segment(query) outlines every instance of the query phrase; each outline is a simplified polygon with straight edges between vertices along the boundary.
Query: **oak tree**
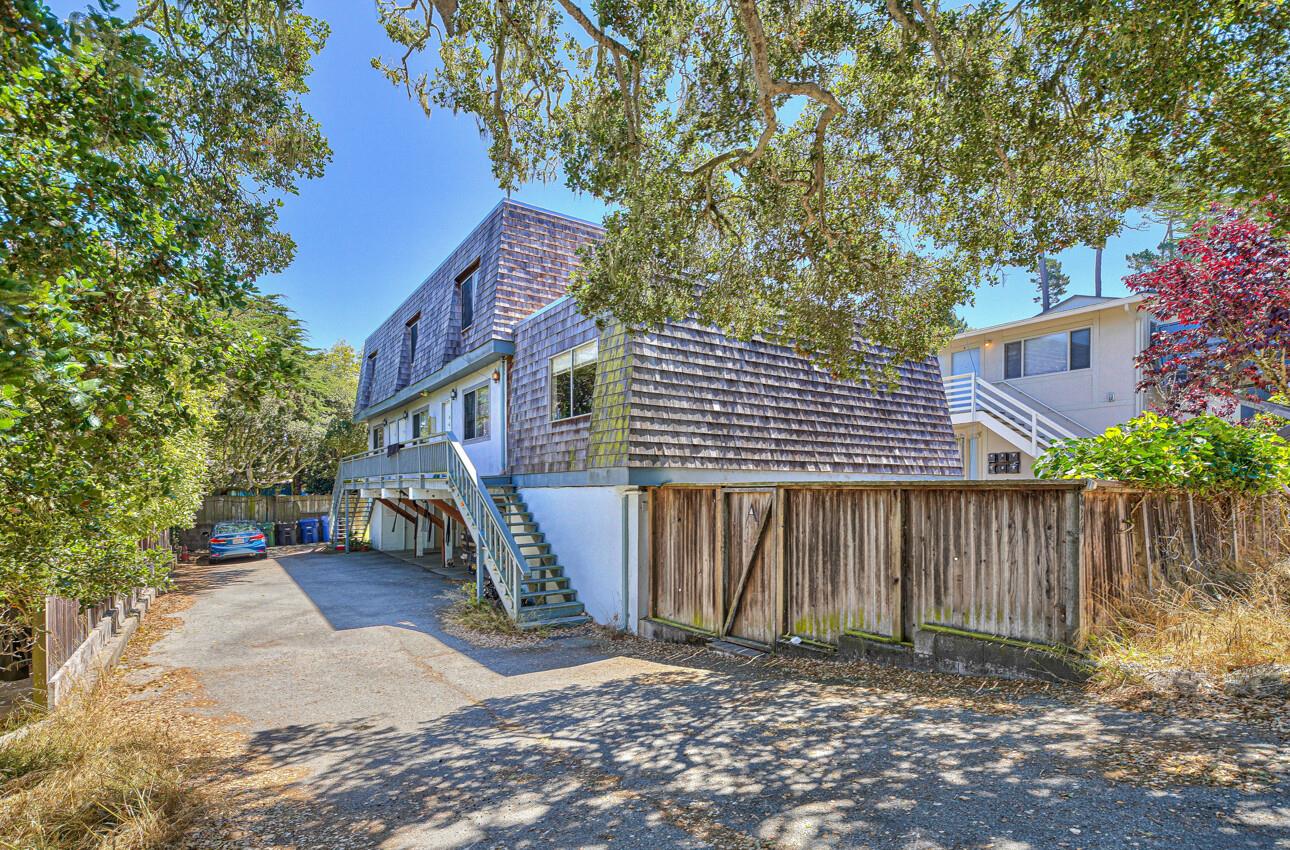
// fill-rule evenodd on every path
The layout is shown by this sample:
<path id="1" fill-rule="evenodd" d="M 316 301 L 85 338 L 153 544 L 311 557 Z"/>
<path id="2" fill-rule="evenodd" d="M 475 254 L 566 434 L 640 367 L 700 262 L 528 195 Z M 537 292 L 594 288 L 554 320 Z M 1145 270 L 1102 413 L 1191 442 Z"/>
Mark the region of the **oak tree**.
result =
<path id="1" fill-rule="evenodd" d="M 1249 198 L 1284 189 L 1290 173 L 1284 127 L 1290 124 L 1290 6 L 1237 2 L 1026 0 L 945 5 L 921 0 L 648 0 L 377 0 L 382 20 L 400 54 L 375 64 L 429 110 L 435 107 L 471 112 L 486 134 L 495 177 L 508 192 L 531 180 L 558 179 L 609 204 L 606 239 L 587 258 L 574 291 L 585 311 L 645 326 L 691 314 L 738 336 L 762 333 L 812 352 L 837 374 L 856 375 L 865 365 L 852 348 L 855 330 L 899 356 L 924 357 L 944 338 L 951 311 L 1004 265 L 1032 266 L 1035 257 L 1076 245 L 1103 245 L 1130 209 L 1164 197 L 1194 206 L 1223 193 Z"/>

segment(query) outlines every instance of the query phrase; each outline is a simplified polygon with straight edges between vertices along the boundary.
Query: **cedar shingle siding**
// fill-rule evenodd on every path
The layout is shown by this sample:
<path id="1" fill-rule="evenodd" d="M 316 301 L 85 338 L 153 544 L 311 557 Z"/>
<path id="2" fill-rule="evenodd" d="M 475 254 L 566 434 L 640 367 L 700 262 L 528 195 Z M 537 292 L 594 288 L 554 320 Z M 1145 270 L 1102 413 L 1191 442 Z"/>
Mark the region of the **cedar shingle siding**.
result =
<path id="1" fill-rule="evenodd" d="M 599 238 L 600 230 L 596 226 L 505 200 L 499 205 L 364 343 L 364 359 L 374 349 L 377 353 L 372 392 L 365 396 L 367 380 L 365 373 L 357 398 L 373 405 L 393 395 L 401 384 L 414 383 L 442 368 L 447 362 L 493 339 L 511 340 L 516 322 L 564 294 L 571 271 L 578 265 L 577 248 Z M 474 309 L 472 325 L 462 334 L 459 278 L 477 262 Z M 416 358 L 400 382 L 400 369 L 407 321 L 419 312 L 422 316 Z"/>
<path id="2" fill-rule="evenodd" d="M 579 315 L 570 299 L 518 325 L 510 430 L 511 472 L 518 474 L 569 472 L 604 467 L 765 470 L 902 475 L 959 475 L 959 460 L 935 359 L 900 366 L 898 385 L 890 391 L 834 380 L 788 348 L 757 341 L 741 342 L 693 323 L 670 323 L 656 332 L 628 334 L 612 324 L 601 339 L 595 402 L 591 416 L 552 424 L 548 408 L 549 356 L 596 337 L 594 322 Z"/>
<path id="3" fill-rule="evenodd" d="M 959 474 L 958 454 L 935 361 L 903 364 L 893 390 L 835 381 L 788 348 L 757 341 L 741 342 L 690 322 L 670 323 L 655 331 L 629 333 L 610 321 L 601 332 L 564 294 L 571 273 L 578 265 L 577 249 L 600 238 L 595 226 L 505 200 L 366 342 L 364 352 L 379 351 L 369 403 L 377 403 L 395 393 L 407 321 L 419 311 L 422 317 L 417 356 L 402 381 L 413 383 L 443 367 L 448 361 L 493 339 L 514 340 L 516 348 L 509 376 L 508 471 L 515 474 L 564 473 L 611 467 L 751 470 L 917 476 Z M 561 422 L 550 421 L 549 358 L 598 337 L 600 347 L 592 414 Z M 478 259 L 474 324 L 462 334 L 456 280 Z M 364 399 L 366 376 L 357 397 Z"/>

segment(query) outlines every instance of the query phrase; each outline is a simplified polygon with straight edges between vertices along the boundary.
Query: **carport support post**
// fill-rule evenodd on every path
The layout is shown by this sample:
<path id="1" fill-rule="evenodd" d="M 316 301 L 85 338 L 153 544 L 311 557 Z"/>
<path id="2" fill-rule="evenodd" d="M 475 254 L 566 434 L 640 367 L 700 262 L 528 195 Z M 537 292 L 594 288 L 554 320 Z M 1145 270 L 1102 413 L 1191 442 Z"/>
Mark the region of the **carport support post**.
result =
<path id="1" fill-rule="evenodd" d="M 477 601 L 482 601 L 484 597 L 485 571 L 483 548 L 477 544 L 475 556 L 475 593 Z"/>

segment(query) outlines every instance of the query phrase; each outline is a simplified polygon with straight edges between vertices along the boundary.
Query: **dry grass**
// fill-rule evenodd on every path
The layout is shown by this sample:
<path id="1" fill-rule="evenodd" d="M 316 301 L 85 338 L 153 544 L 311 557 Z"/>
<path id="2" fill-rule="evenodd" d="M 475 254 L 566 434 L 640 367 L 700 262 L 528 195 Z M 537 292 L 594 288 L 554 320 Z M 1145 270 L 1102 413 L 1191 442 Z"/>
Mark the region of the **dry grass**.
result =
<path id="1" fill-rule="evenodd" d="M 162 847 L 178 835 L 194 807 L 186 760 L 177 743 L 147 716 L 124 710 L 112 684 L 104 684 L 93 693 L 72 700 L 43 721 L 26 727 L 0 747 L 0 847 L 28 850 L 89 850 L 93 848 L 132 850 Z"/>
<path id="2" fill-rule="evenodd" d="M 544 628 L 522 629 L 513 621 L 496 600 L 476 599 L 474 583 L 468 582 L 461 586 L 461 592 L 452 594 L 454 601 L 441 614 L 441 620 L 446 631 L 477 646 L 497 648 L 513 648 L 540 644 L 550 636 L 550 630 Z"/>
<path id="3" fill-rule="evenodd" d="M 1139 600 L 1120 615 L 1117 630 L 1099 638 L 1092 648 L 1103 669 L 1152 671 L 1179 670 L 1220 678 L 1234 671 L 1269 665 L 1290 664 L 1290 560 L 1267 566 L 1249 566 L 1200 585 L 1166 589 L 1155 598 Z"/>

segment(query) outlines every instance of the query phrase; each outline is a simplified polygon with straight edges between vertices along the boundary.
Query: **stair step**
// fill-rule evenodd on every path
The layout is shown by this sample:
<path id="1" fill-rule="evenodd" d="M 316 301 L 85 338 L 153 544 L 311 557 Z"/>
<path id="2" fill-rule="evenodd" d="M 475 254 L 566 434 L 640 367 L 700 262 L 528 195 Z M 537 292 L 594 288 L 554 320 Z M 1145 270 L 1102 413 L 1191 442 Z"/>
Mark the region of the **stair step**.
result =
<path id="1" fill-rule="evenodd" d="M 544 542 L 526 543 L 517 542 L 522 554 L 527 557 L 530 555 L 547 555 L 551 554 L 551 549 L 550 544 Z"/>
<path id="2" fill-rule="evenodd" d="M 521 608 L 518 620 L 521 623 L 539 623 L 559 618 L 582 615 L 586 609 L 582 602 L 574 601 L 532 606 Z"/>
<path id="3" fill-rule="evenodd" d="M 536 577 L 525 577 L 520 580 L 522 584 L 555 584 L 567 587 L 569 586 L 570 580 L 567 576 L 561 575 L 556 576 Z"/>
<path id="4" fill-rule="evenodd" d="M 511 531 L 512 535 L 516 535 L 526 533 L 536 532 L 538 528 L 537 522 L 522 522 L 509 522 L 508 525 Z"/>
<path id="5" fill-rule="evenodd" d="M 536 569 L 541 569 L 555 567 L 556 563 L 556 556 L 552 554 L 545 554 L 541 555 L 524 553 L 526 563 L 530 572 Z"/>
<path id="6" fill-rule="evenodd" d="M 577 601 L 577 592 L 571 589 L 542 590 L 522 592 L 518 595 L 522 602 L 530 600 L 542 600 L 541 605 L 560 604 Z M 552 597 L 559 597 L 557 600 Z"/>
<path id="7" fill-rule="evenodd" d="M 585 613 L 569 616 L 545 620 L 524 621 L 516 624 L 521 629 L 548 628 L 561 627 L 569 627 L 583 625 L 591 620 Z"/>
<path id="8" fill-rule="evenodd" d="M 545 534 L 535 530 L 533 531 L 512 531 L 512 536 L 520 546 L 541 544 L 545 541 Z M 523 542 L 520 538 L 524 538 Z"/>

